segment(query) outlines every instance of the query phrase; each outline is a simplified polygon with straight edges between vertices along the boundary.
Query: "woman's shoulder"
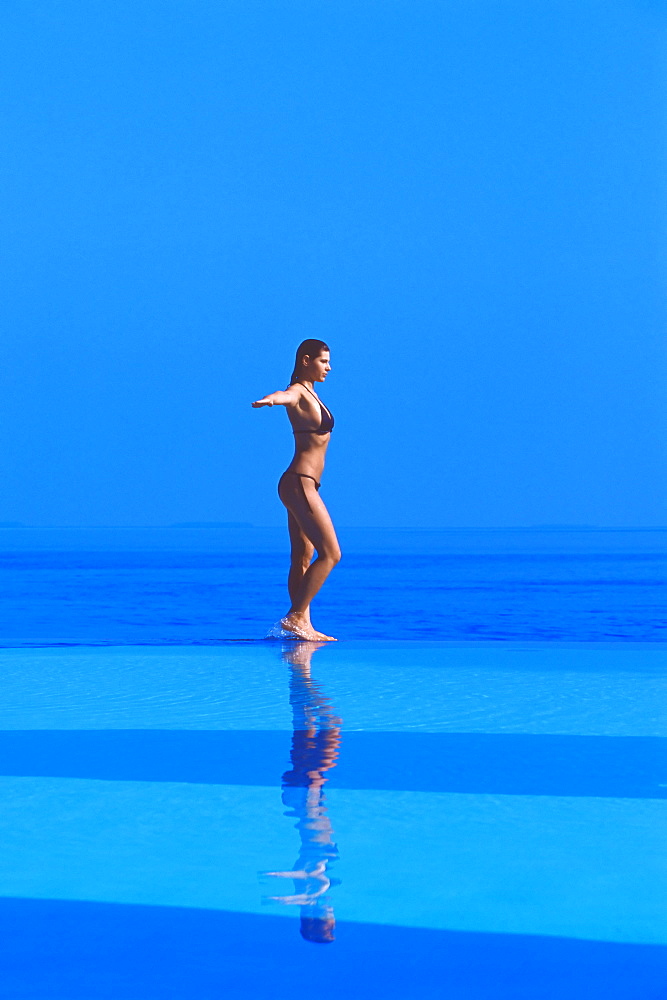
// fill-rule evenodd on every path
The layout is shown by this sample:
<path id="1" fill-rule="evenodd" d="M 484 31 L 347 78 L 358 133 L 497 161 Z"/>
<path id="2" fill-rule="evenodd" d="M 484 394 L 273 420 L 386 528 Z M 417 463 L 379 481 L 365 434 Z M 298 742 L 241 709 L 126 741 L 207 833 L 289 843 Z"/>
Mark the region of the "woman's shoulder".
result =
<path id="1" fill-rule="evenodd" d="M 284 391 L 290 396 L 290 405 L 297 405 L 304 396 L 304 387 L 298 383 L 292 383 L 286 387 Z"/>
<path id="2" fill-rule="evenodd" d="M 317 396 L 313 393 L 309 392 L 303 384 L 296 382 L 287 387 L 287 391 L 292 395 L 293 405 L 298 405 L 305 404 L 306 409 L 310 409 L 314 399 L 317 400 Z"/>

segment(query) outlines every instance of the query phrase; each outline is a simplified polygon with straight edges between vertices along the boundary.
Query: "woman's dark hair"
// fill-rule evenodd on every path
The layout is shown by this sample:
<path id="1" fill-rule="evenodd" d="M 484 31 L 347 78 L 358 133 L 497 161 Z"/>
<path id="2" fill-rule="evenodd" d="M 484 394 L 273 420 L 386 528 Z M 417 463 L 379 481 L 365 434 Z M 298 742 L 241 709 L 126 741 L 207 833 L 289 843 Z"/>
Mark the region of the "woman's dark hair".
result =
<path id="1" fill-rule="evenodd" d="M 325 919 L 301 916 L 300 921 L 300 932 L 302 937 L 306 940 L 315 943 L 332 943 L 335 939 L 334 935 L 335 925 L 335 920 L 331 918 Z"/>
<path id="2" fill-rule="evenodd" d="M 324 351 L 329 351 L 330 349 L 326 343 L 317 339 L 307 339 L 300 344 L 297 350 L 293 372 L 290 381 L 290 386 L 298 380 L 300 373 L 301 362 L 304 356 L 307 355 L 312 358 L 317 357 Z"/>

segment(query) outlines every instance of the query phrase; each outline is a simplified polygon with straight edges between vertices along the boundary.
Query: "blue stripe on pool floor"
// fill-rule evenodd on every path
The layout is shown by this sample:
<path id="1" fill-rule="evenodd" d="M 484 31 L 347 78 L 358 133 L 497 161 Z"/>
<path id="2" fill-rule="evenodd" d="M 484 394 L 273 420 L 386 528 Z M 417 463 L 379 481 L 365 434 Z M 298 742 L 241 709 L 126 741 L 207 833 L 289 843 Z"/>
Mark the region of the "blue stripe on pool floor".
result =
<path id="1" fill-rule="evenodd" d="M 667 740 L 656 737 L 615 737 L 456 733 L 343 732 L 337 766 L 327 772 L 331 787 L 479 793 L 647 798 L 667 798 Z M 277 786 L 289 763 L 290 735 L 281 731 L 162 731 L 158 730 L 54 731 L 0 731 L 0 775 L 70 777 L 115 780 L 158 781 Z"/>
<path id="2" fill-rule="evenodd" d="M 291 1000 L 300 994 L 338 996 L 353 1000 L 375 997 L 428 1000 L 589 1000 L 594 995 L 610 1000 L 662 1000 L 667 993 L 667 948 L 647 945 L 616 944 L 534 936 L 454 932 L 338 922 L 334 949 L 301 941 L 296 922 L 276 917 L 214 911 L 65 901 L 0 899 L 0 996 L 13 1000 L 178 1000 L 240 1000 L 249 997 Z"/>

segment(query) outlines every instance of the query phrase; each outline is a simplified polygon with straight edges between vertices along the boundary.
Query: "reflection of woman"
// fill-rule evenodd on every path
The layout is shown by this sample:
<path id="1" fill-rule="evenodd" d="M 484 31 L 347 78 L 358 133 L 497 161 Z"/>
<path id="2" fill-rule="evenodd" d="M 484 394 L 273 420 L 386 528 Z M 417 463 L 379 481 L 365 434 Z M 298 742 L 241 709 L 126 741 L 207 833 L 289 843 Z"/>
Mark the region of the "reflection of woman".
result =
<path id="1" fill-rule="evenodd" d="M 334 423 L 333 417 L 314 391 L 314 382 L 324 382 L 331 368 L 329 347 L 320 340 L 311 339 L 303 342 L 297 350 L 295 365 L 289 387 L 284 391 L 276 391 L 252 403 L 253 407 L 285 405 L 295 438 L 295 455 L 278 484 L 279 495 L 288 512 L 288 527 L 291 543 L 291 564 L 288 579 L 288 587 L 291 604 L 290 610 L 280 623 L 283 631 L 299 638 L 310 640 L 329 640 L 333 638 L 313 629 L 310 618 L 310 603 L 340 558 L 340 549 L 331 518 L 319 494 L 326 453 Z M 311 562 L 316 549 L 318 558 Z"/>
<path id="2" fill-rule="evenodd" d="M 322 644 L 300 643 L 283 654 L 290 666 L 290 701 L 293 712 L 293 733 L 291 753 L 292 768 L 282 776 L 283 803 L 287 808 L 285 815 L 298 818 L 295 827 L 299 832 L 301 844 L 299 854 L 292 871 L 272 871 L 263 874 L 294 880 L 294 894 L 265 897 L 265 900 L 301 906 L 300 932 L 305 939 L 317 943 L 328 943 L 334 940 L 335 917 L 327 893 L 338 881 L 330 879 L 328 866 L 338 858 L 338 849 L 333 840 L 333 830 L 325 807 L 323 787 L 327 779 L 323 773 L 337 765 L 341 720 L 334 714 L 331 704 L 310 676 L 310 663 L 313 653 Z"/>

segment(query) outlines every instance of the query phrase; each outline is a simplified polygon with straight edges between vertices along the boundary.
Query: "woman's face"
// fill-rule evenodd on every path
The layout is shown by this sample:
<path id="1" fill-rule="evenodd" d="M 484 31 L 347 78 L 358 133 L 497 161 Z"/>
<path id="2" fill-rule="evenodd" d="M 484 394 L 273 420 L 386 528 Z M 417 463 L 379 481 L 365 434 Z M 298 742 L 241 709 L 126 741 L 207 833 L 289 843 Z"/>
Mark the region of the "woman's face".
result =
<path id="1" fill-rule="evenodd" d="M 310 378 L 314 382 L 324 382 L 331 369 L 330 360 L 330 351 L 324 351 L 315 358 L 309 359 L 306 367 L 306 377 Z"/>

